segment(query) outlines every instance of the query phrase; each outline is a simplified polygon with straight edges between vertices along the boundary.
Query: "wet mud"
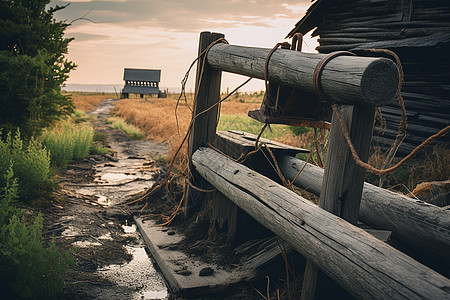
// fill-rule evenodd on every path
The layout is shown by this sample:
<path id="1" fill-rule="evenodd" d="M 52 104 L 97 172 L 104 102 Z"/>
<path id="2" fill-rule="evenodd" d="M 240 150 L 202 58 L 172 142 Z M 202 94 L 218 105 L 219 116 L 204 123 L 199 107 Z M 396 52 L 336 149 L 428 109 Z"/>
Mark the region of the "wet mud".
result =
<path id="1" fill-rule="evenodd" d="M 90 114 L 96 117 L 92 121 L 95 130 L 103 133 L 108 137 L 106 143 L 110 149 L 109 154 L 90 156 L 79 162 L 69 164 L 58 176 L 61 186 L 59 201 L 46 207 L 43 212 L 46 220 L 44 232 L 47 238 L 53 238 L 61 248 L 74 248 L 75 264 L 66 272 L 66 286 L 63 292 L 63 299 L 169 299 L 169 293 L 164 280 L 147 254 L 144 243 L 133 223 L 133 215 L 139 213 L 138 209 L 126 204 L 134 194 L 141 192 L 152 185 L 159 171 L 153 160 L 159 155 L 165 155 L 168 150 L 166 145 L 150 141 L 141 141 L 131 140 L 124 134 L 107 126 L 106 121 L 114 104 L 114 100 L 107 100 Z"/>

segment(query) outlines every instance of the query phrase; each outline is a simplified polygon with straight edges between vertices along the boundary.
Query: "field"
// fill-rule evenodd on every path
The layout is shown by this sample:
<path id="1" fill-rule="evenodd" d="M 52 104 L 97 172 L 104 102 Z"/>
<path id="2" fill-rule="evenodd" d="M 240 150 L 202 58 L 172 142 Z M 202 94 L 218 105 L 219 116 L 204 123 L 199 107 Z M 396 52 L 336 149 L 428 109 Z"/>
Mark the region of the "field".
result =
<path id="1" fill-rule="evenodd" d="M 193 100 L 193 94 L 187 94 L 186 98 L 178 102 L 179 94 L 169 94 L 167 98 L 125 99 L 117 101 L 114 111 L 115 116 L 138 128 L 146 138 L 169 144 L 169 157 L 173 156 L 174 152 L 180 144 L 185 134 L 191 118 L 191 111 Z M 387 176 L 388 186 L 404 193 L 409 193 L 419 183 L 424 181 L 447 180 L 450 175 L 447 167 L 450 156 L 449 149 L 434 147 L 428 151 Z M 218 130 L 240 130 L 258 135 L 263 125 L 247 116 L 247 111 L 259 108 L 263 97 L 263 92 L 249 94 L 239 93 L 221 104 L 220 115 Z M 262 136 L 271 139 L 287 144 L 308 149 L 315 151 L 314 130 L 306 130 L 301 134 L 295 134 L 292 127 L 283 125 L 272 125 L 270 130 L 266 129 Z M 77 109 L 90 111 L 104 99 L 111 98 L 115 95 L 103 95 L 83 93 L 74 93 L 73 97 Z M 369 163 L 378 168 L 382 166 L 387 151 L 378 147 L 373 147 Z M 320 145 L 324 147 L 322 155 L 326 155 L 326 146 L 327 132 L 320 132 L 318 136 Z M 378 184 L 378 176 L 369 173 L 365 179 L 374 184 Z M 312 157 L 316 162 L 316 155 Z"/>
<path id="2" fill-rule="evenodd" d="M 116 102 L 115 114 L 130 123 L 141 129 L 147 138 L 162 142 L 167 142 L 172 147 L 178 146 L 184 136 L 191 118 L 192 99 L 192 95 L 188 95 L 187 101 L 180 101 L 177 108 L 178 94 L 171 94 L 167 99 L 149 98 L 145 100 L 135 99 L 126 99 Z M 264 125 L 248 117 L 246 112 L 259 108 L 262 100 L 262 93 L 256 93 L 254 94 L 241 94 L 237 96 L 231 96 L 232 99 L 221 104 L 220 115 L 218 130 L 237 130 L 246 131 L 254 134 L 258 134 Z M 298 137 L 293 132 L 289 126 L 281 125 L 271 125 L 272 133 L 267 128 L 262 137 L 273 139 L 288 144 L 303 147 L 309 147 L 310 143 L 308 139 Z"/>
<path id="3" fill-rule="evenodd" d="M 114 98 L 117 96 L 112 93 L 101 93 L 81 92 L 64 92 L 65 95 L 70 95 L 74 104 L 77 109 L 85 112 L 89 112 L 96 108 L 100 103 L 108 99 Z"/>

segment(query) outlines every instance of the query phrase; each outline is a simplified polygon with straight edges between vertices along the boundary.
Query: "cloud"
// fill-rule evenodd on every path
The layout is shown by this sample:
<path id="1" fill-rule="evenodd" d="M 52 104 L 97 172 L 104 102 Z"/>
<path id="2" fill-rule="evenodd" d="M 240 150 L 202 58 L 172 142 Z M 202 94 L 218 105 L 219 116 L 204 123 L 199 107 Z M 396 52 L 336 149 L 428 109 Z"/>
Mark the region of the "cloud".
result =
<path id="1" fill-rule="evenodd" d="M 79 19 L 66 29 L 66 37 L 76 37 L 69 45 L 69 58 L 79 65 L 77 70 L 73 71 L 68 83 L 115 83 L 122 82 L 123 67 L 162 69 L 162 85 L 167 86 L 177 86 L 184 75 L 186 69 L 197 55 L 198 37 L 201 31 L 223 32 L 230 43 L 250 46 L 270 48 L 283 39 L 305 12 L 310 0 L 291 1 L 265 0 L 131 0 L 56 0 L 49 5 L 69 5 L 55 14 L 56 18 L 68 22 Z M 223 85 L 232 87 L 241 82 L 242 78 L 229 79 L 228 75 L 224 76 Z M 192 87 L 193 81 L 187 84 Z"/>
<path id="2" fill-rule="evenodd" d="M 84 16 L 96 22 L 107 23 L 117 23 L 137 27 L 150 26 L 176 32 L 197 32 L 202 29 L 208 24 L 205 20 L 222 20 L 223 24 L 227 23 L 229 27 L 239 26 L 243 22 L 247 25 L 252 25 L 252 19 L 254 24 L 265 25 L 260 19 L 275 19 L 281 16 L 299 20 L 302 16 L 301 9 L 308 6 L 309 0 L 286 2 L 282 4 L 275 0 L 256 0 L 252 1 L 236 0 L 227 1 L 219 0 L 160 0 L 94 1 L 76 1 L 60 0 L 51 2 L 54 4 L 70 4 L 67 8 L 57 13 L 58 17 L 69 22 L 77 18 Z M 74 28 L 87 20 L 81 20 L 74 23 Z"/>

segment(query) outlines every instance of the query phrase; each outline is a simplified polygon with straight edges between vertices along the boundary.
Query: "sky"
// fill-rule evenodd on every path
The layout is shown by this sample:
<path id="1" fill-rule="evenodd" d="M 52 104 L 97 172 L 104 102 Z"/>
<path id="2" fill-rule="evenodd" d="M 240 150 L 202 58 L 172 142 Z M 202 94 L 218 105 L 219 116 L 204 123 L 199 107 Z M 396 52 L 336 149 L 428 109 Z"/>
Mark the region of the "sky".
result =
<path id="1" fill-rule="evenodd" d="M 309 0 L 288 1 L 263 0 L 110 0 L 62 0 L 50 2 L 50 5 L 70 5 L 55 14 L 56 19 L 72 23 L 66 30 L 66 37 L 76 38 L 69 45 L 68 59 L 73 61 L 79 66 L 71 74 L 67 84 L 123 84 L 123 68 L 161 69 L 161 87 L 179 87 L 186 71 L 197 55 L 198 40 L 200 32 L 207 31 L 223 33 L 230 44 L 269 48 L 280 42 L 303 16 L 310 4 Z M 224 74 L 222 78 L 222 90 L 233 89 L 246 79 L 241 76 Z M 258 91 L 264 89 L 262 81 L 254 79 L 241 91 Z M 302 51 L 313 52 L 318 40 L 306 38 Z M 187 90 L 194 90 L 195 67 L 188 82 Z"/>

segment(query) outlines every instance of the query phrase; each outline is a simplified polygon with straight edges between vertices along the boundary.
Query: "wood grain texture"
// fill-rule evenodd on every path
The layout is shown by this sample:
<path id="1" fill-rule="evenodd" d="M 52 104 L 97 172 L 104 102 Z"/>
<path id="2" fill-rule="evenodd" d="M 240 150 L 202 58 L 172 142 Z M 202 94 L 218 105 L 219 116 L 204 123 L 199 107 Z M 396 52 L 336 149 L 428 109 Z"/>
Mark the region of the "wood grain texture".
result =
<path id="1" fill-rule="evenodd" d="M 336 111 L 332 115 L 331 129 L 329 137 L 328 152 L 320 197 L 320 207 L 330 212 L 355 225 L 357 224 L 362 191 L 364 181 L 365 169 L 356 165 L 346 141 L 340 121 Z M 341 117 L 346 124 L 353 144 L 357 153 L 363 161 L 367 161 L 369 152 L 373 127 L 374 109 L 370 107 L 360 106 L 338 106 L 337 108 L 340 112 Z M 302 300 L 313 299 L 319 270 L 315 268 L 312 262 L 308 260 L 305 272 L 302 290 Z"/>
<path id="2" fill-rule="evenodd" d="M 329 276 L 357 298 L 364 299 L 450 299 L 450 281 L 444 277 L 373 237 L 369 234 L 334 215 L 318 207 L 300 196 L 242 165 L 236 163 L 211 149 L 199 148 L 192 157 L 193 163 L 199 173 L 232 201 L 269 229 L 274 232 L 307 258 L 311 259 Z"/>
<path id="3" fill-rule="evenodd" d="M 403 195 L 378 187 L 368 183 L 364 183 L 359 213 L 359 219 L 363 222 L 377 228 L 381 228 L 391 230 L 394 236 L 404 244 L 411 246 L 431 255 L 435 255 L 439 257 L 448 264 L 450 264 L 450 210 L 446 210 L 431 204 L 418 200 L 412 199 Z M 296 179 L 294 184 L 316 195 L 320 195 L 323 178 L 324 174 L 324 170 L 311 164 L 307 164 L 302 172 Z M 286 156 L 282 156 L 278 161 L 281 170 L 286 179 L 292 181 L 305 164 L 305 162 L 297 158 Z"/>
<path id="4" fill-rule="evenodd" d="M 321 78 L 322 89 L 328 98 L 342 104 L 362 104 L 372 106 L 380 106 L 389 102 L 394 98 L 398 83 L 398 72 L 394 63 L 390 59 L 347 56 L 340 56 L 331 60 L 324 68 Z M 314 92 L 313 77 L 314 70 L 319 61 L 325 56 L 324 54 L 304 53 L 290 50 L 278 49 L 272 55 L 269 63 L 268 78 L 276 83 L 285 85 L 309 92 Z M 270 49 L 257 48 L 220 44 L 212 47 L 208 54 L 207 59 L 208 64 L 215 69 L 257 78 L 264 79 L 264 70 L 266 59 Z"/>
<path id="5" fill-rule="evenodd" d="M 353 224 L 357 223 L 363 185 L 365 173 L 365 169 L 357 165 L 351 153 L 343 132 L 339 119 L 336 112 L 333 112 L 331 128 L 329 137 L 328 152 L 320 197 L 320 207 L 336 215 Z M 360 106 L 339 106 L 338 109 L 343 120 L 347 125 L 351 140 L 359 156 L 362 161 L 367 161 L 369 152 L 373 128 L 374 111 L 373 108 Z"/>
<path id="6" fill-rule="evenodd" d="M 219 106 L 214 107 L 205 113 L 202 113 L 217 103 L 220 99 L 221 71 L 213 70 L 208 64 L 204 64 L 203 57 L 198 60 L 197 67 L 195 90 L 195 96 L 193 112 L 193 116 L 198 116 L 194 121 L 192 127 L 189 144 L 189 159 L 198 147 L 206 145 L 214 140 L 218 121 Z M 187 189 L 186 200 L 184 204 L 184 211 L 186 216 L 190 216 L 195 210 L 196 205 L 210 195 L 205 195 L 189 187 Z M 223 34 L 207 32 L 202 32 L 200 35 L 198 51 L 198 56 L 213 42 L 225 36 Z M 189 161 L 189 166 L 191 171 L 190 182 L 204 190 L 207 186 L 201 177 L 196 174 L 191 161 Z"/>

